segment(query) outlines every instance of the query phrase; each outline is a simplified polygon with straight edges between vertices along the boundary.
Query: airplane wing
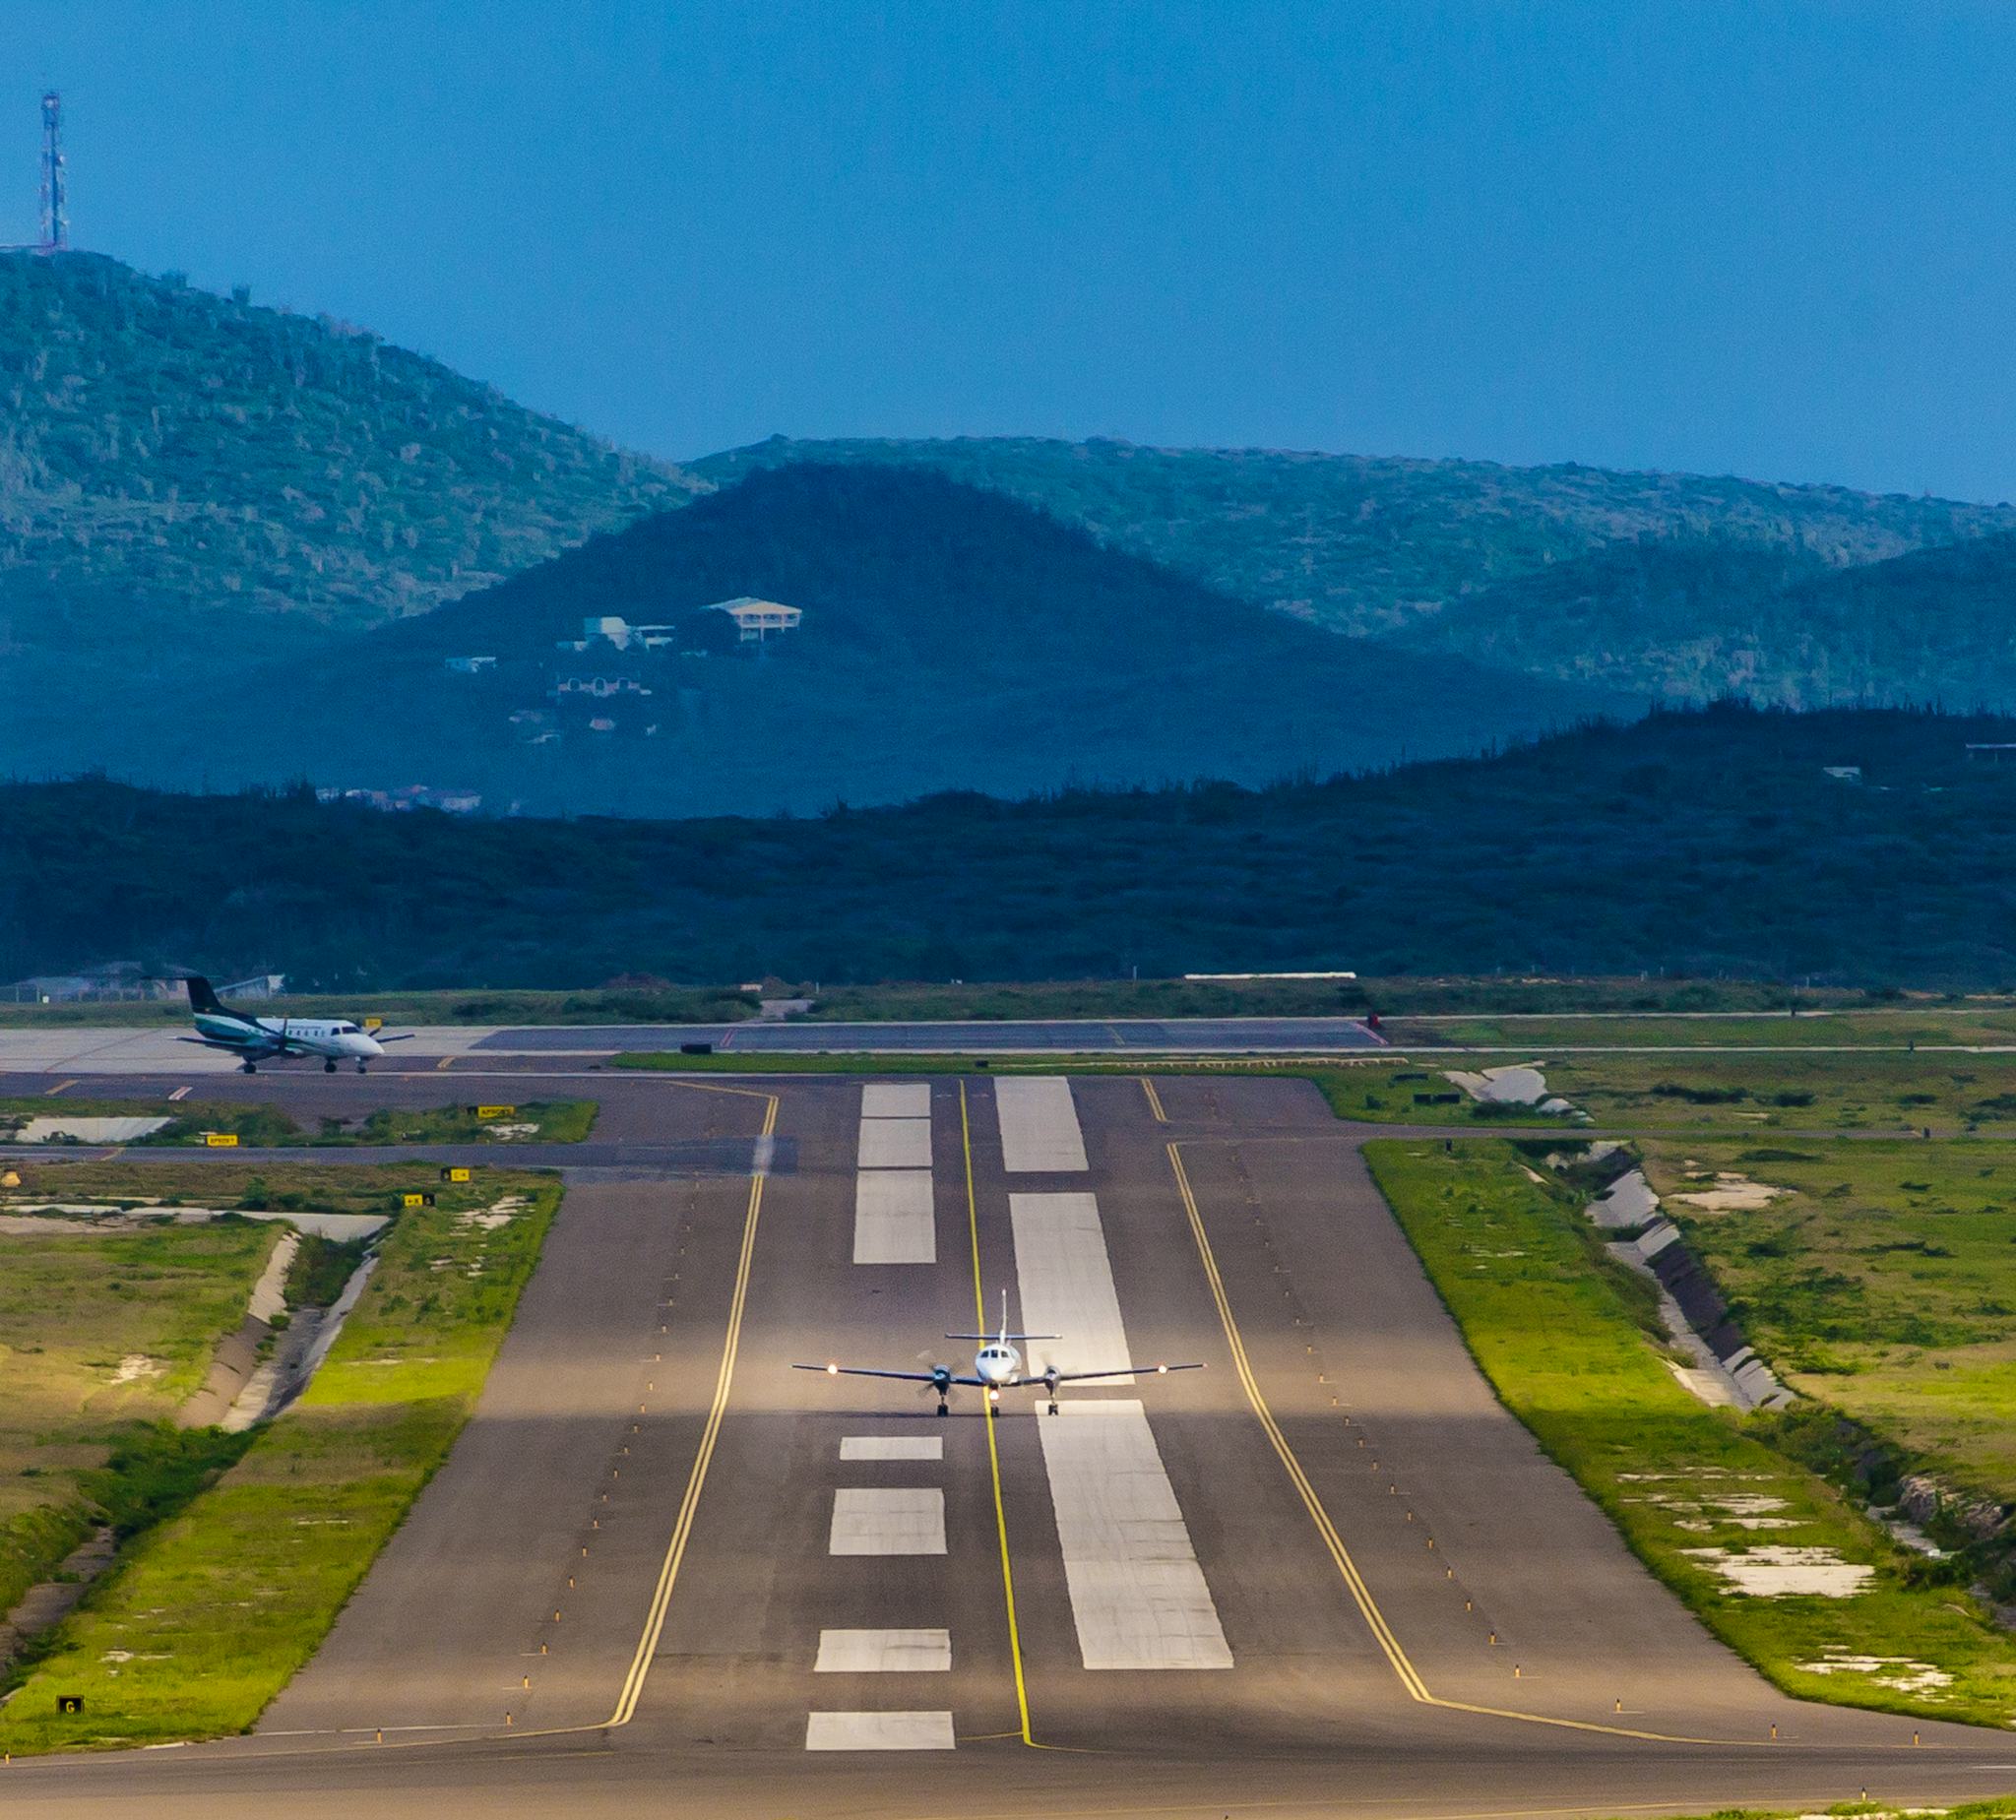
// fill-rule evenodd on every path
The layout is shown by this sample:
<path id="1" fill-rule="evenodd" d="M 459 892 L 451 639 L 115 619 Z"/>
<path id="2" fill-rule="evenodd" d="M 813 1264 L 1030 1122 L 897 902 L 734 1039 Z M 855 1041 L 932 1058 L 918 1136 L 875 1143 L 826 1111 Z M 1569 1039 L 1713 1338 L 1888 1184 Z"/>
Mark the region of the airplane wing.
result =
<path id="1" fill-rule="evenodd" d="M 381 1044 L 398 1041 L 414 1039 L 417 1032 L 410 1032 L 398 1035 L 386 1035 L 380 1032 L 367 1032 L 362 1034 L 370 1036 Z"/>
<path id="2" fill-rule="evenodd" d="M 976 1376 L 923 1372 L 842 1366 L 835 1364 L 818 1365 L 794 1363 L 791 1368 L 831 1375 L 856 1375 L 924 1383 L 942 1383 L 979 1387 L 983 1381 Z"/>
<path id="3" fill-rule="evenodd" d="M 1066 1372 L 1056 1373 L 1053 1381 L 1045 1374 L 1037 1374 L 1026 1379 L 1029 1383 L 1064 1382 L 1102 1379 L 1127 1375 L 1163 1375 L 1176 1371 L 1205 1368 L 1201 1362 L 1172 1364 L 1140 1365 L 1132 1364 L 1117 1366 L 1106 1370 Z"/>
<path id="4" fill-rule="evenodd" d="M 193 1044 L 221 1050 L 242 1056 L 254 1049 L 255 1045 L 192 1036 L 178 1036 L 174 1039 Z M 278 1053 L 278 1049 L 268 1049 L 265 1053 Z"/>

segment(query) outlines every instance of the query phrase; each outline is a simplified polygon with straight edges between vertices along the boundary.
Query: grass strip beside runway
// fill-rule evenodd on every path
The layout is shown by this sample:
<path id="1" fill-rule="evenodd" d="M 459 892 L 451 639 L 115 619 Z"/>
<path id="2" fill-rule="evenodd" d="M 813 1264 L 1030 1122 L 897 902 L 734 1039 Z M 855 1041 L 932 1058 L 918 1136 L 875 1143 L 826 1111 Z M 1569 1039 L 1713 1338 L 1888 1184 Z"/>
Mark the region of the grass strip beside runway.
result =
<path id="1" fill-rule="evenodd" d="M 0 1712 L 0 1746 L 14 1752 L 208 1737 L 245 1730 L 309 1656 L 449 1449 L 475 1403 L 557 1207 L 561 1189 L 551 1176 L 482 1170 L 472 1184 L 441 1187 L 436 1206 L 405 1211 L 386 1231 L 376 1272 L 321 1371 L 301 1401 L 259 1434 L 237 1465 L 175 1519 L 144 1537 L 131 1556 L 54 1635 L 55 1647 Z M 83 1697 L 82 1715 L 57 1713 L 63 1695 Z"/>
<path id="2" fill-rule="evenodd" d="M 231 1221 L 203 1226 L 104 1232 L 89 1226 L 0 1234 L 0 1612 L 11 1611 L 32 1584 L 52 1578 L 64 1556 L 102 1522 L 126 1534 L 162 1509 L 181 1465 L 204 1454 L 167 1425 L 177 1409 L 201 1386 L 219 1342 L 242 1322 L 251 1290 L 284 1228 Z"/>
<path id="3" fill-rule="evenodd" d="M 1607 1514 L 1636 1553 L 1724 1640 L 1789 1694 L 1920 1716 L 2006 1726 L 2016 1719 L 2016 1638 L 1992 1626 L 1960 1589 L 1913 1583 L 1914 1561 L 1823 1479 L 1767 1444 L 1771 1424 L 1706 1408 L 1676 1382 L 1654 1341 L 1649 1287 L 1605 1257 L 1571 1190 L 1530 1177 L 1510 1144 L 1478 1139 L 1443 1145 L 1393 1139 L 1365 1147 L 1372 1172 L 1497 1396 Z M 1851 1594 L 1736 1592 L 1729 1575 L 1737 1566 L 1777 1581 L 1795 1563 Z"/>
<path id="4" fill-rule="evenodd" d="M 171 1101 L 161 1098 L 0 1098 L 0 1144 L 11 1141 L 27 1121 L 37 1118 L 162 1117 L 169 1121 L 160 1130 L 127 1142 L 127 1147 L 203 1147 L 212 1133 L 236 1136 L 240 1148 L 334 1148 L 416 1144 L 514 1142 L 566 1143 L 586 1140 L 599 1108 L 595 1100 L 538 1101 L 505 1107 L 481 1107 L 472 1104 L 380 1108 L 352 1121 L 326 1116 L 312 1130 L 299 1125 L 284 1108 L 261 1101 Z M 59 1153 L 67 1147 L 59 1140 L 51 1147 Z"/>

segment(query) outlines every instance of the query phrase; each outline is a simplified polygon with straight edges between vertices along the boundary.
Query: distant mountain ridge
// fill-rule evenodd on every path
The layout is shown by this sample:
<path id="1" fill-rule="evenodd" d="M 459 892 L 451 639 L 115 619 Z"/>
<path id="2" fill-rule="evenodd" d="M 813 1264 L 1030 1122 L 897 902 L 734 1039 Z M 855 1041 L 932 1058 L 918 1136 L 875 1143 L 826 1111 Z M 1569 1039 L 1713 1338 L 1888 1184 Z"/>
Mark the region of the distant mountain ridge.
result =
<path id="1" fill-rule="evenodd" d="M 1616 691 L 1505 678 L 1461 659 L 1349 641 L 1220 596 L 1017 502 L 921 470 L 802 465 L 776 471 L 590 541 L 489 589 L 329 649 L 316 662 L 316 685 L 270 724 L 228 706 L 219 722 L 180 703 L 167 725 L 138 720 L 126 730 L 154 777 L 233 781 L 311 775 L 317 782 L 385 787 L 417 780 L 464 786 L 532 808 L 657 815 L 817 810 L 836 802 L 893 802 L 947 788 L 1014 795 L 1074 785 L 1158 784 L 1211 777 L 1255 784 L 1474 750 L 1602 715 L 1630 717 L 1643 705 Z M 698 609 L 745 594 L 801 608 L 803 626 L 759 649 L 721 645 L 722 621 Z M 578 657 L 556 649 L 601 616 L 676 627 L 665 650 L 621 652 L 599 639 Z M 275 699 L 289 688 L 285 666 L 231 679 L 223 704 Z M 609 693 L 553 699 L 558 683 L 579 672 Z M 492 659 L 473 675 L 452 670 L 448 659 Z"/>
<path id="2" fill-rule="evenodd" d="M 1261 450 L 1161 449 L 1102 439 L 1079 443 L 1031 438 L 795 440 L 776 438 L 689 463 L 693 472 L 720 483 L 759 468 L 805 461 L 919 465 L 1034 504 L 1120 548 L 1148 556 L 1221 591 L 1354 635 L 1396 634 L 1435 615 L 1470 594 L 1620 544 L 1675 541 L 1793 553 L 1830 567 L 1859 564 L 2016 528 L 2016 508 L 1688 474 Z"/>

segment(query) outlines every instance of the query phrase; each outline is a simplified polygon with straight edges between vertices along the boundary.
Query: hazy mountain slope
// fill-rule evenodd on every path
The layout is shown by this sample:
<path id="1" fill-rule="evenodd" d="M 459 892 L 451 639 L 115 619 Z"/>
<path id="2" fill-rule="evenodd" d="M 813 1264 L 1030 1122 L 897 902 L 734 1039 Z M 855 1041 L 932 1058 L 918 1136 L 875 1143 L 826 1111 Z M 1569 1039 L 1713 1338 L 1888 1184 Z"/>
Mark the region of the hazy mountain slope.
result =
<path id="1" fill-rule="evenodd" d="M 1807 708 L 1854 702 L 1939 703 L 1958 708 L 2016 706 L 2016 536 L 2000 533 L 1851 568 L 1834 570 L 1785 553 L 1697 544 L 1634 544 L 1606 550 L 1473 595 L 1395 640 L 1413 649 L 1458 653 L 1497 664 L 1677 700 L 1704 700 L 1735 690 L 1756 701 Z"/>
<path id="2" fill-rule="evenodd" d="M 379 813 L 293 796 L 171 797 L 100 784 L 0 787 L 0 979 L 112 956 L 171 956 L 226 973 L 280 968 L 302 985 L 585 984 L 632 971 L 687 979 L 1061 976 L 1235 969 L 1354 968 L 1368 973 L 1678 972 L 2008 989 L 2016 969 L 2007 881 L 2016 871 L 2016 768 L 1968 762 L 1967 741 L 2016 741 L 2016 722 L 1865 711 L 1801 716 L 1723 709 L 1575 732 L 1488 760 L 1447 762 L 1320 785 L 1080 794 L 1012 805 L 968 794 L 810 820 L 497 821 Z M 1841 764 L 1864 768 L 1860 785 L 1825 775 Z"/>
<path id="3" fill-rule="evenodd" d="M 800 810 L 968 787 L 1012 794 L 1084 783 L 1138 784 L 1219 777 L 1253 783 L 1471 750 L 1601 713 L 1637 713 L 1635 701 L 1572 685 L 1510 681 L 1461 660 L 1342 639 L 1208 591 L 1006 498 L 916 470 L 801 466 L 782 470 L 594 540 L 500 585 L 367 636 L 320 659 L 306 691 L 281 669 L 231 683 L 207 725 L 199 703 L 178 705 L 177 724 L 144 740 L 150 777 L 458 784 L 530 805 L 636 813 Z M 606 645 L 578 663 L 553 648 L 598 614 L 681 626 L 674 651 L 622 662 L 651 693 L 598 705 L 609 730 L 592 730 L 585 712 L 529 728 L 522 714 L 543 707 L 557 671 L 616 663 Z M 724 623 L 694 609 L 738 594 L 768 596 L 803 609 L 803 628 L 763 649 L 682 658 L 675 651 Z M 482 676 L 450 675 L 442 659 L 461 655 L 499 659 Z M 271 721 L 246 708 L 265 700 L 286 703 Z"/>
<path id="4" fill-rule="evenodd" d="M 211 635 L 236 636 L 244 613 L 280 613 L 352 628 L 375 624 L 519 570 L 591 533 L 681 500 L 695 483 L 669 467 L 616 452 L 576 429 L 514 405 L 495 391 L 350 326 L 227 300 L 92 255 L 0 255 L 0 609 L 16 647 L 49 647 L 114 625 L 136 654 L 188 638 L 195 613 Z"/>
<path id="5" fill-rule="evenodd" d="M 1075 443 L 1025 438 L 796 442 L 775 439 L 692 463 L 693 471 L 720 481 L 758 468 L 804 460 L 919 464 L 1037 504 L 1118 547 L 1155 558 L 1227 594 L 1272 605 L 1354 634 L 1392 631 L 1437 611 L 1466 594 L 1620 541 L 1682 539 L 1801 552 L 1831 564 L 1863 563 L 1999 529 L 2016 530 L 2016 511 L 1926 499 L 1692 475 L 1614 471 L 1579 466 L 1517 468 L 1494 464 L 1238 450 L 1162 450 L 1109 441 Z"/>

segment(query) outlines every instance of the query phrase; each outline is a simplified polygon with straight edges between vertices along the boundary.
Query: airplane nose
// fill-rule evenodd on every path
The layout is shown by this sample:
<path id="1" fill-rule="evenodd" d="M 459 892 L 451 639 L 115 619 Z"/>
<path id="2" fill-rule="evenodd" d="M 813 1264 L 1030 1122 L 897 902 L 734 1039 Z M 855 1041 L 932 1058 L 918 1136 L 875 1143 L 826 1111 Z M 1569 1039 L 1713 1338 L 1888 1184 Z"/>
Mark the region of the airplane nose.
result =
<path id="1" fill-rule="evenodd" d="M 384 1053 L 383 1045 L 375 1038 L 368 1036 L 363 1036 L 361 1040 L 364 1046 L 364 1053 L 370 1057 L 382 1057 Z"/>

